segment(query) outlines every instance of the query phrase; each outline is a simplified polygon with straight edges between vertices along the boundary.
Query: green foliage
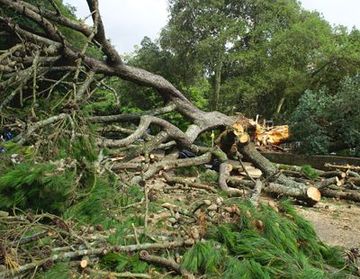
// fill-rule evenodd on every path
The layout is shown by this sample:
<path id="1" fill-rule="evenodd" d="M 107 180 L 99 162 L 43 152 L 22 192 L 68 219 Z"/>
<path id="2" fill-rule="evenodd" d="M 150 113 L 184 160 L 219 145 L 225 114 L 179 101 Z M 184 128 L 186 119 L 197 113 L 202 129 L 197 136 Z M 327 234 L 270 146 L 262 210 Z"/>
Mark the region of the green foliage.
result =
<path id="1" fill-rule="evenodd" d="M 145 262 L 140 260 L 138 256 L 128 256 L 121 254 L 111 252 L 107 254 L 106 254 L 101 260 L 100 264 L 102 268 L 108 269 L 117 272 L 125 272 L 125 271 L 137 273 L 144 273 L 146 272 L 148 268 L 148 264 Z"/>
<path id="2" fill-rule="evenodd" d="M 93 140 L 86 136 L 78 136 L 74 141 L 70 141 L 70 139 L 63 137 L 56 143 L 56 147 L 54 148 L 54 141 L 50 147 L 54 149 L 55 151 L 54 157 L 60 159 L 65 159 L 70 157 L 77 160 L 79 162 L 87 163 L 89 164 L 97 160 L 98 156 L 98 149 Z"/>
<path id="3" fill-rule="evenodd" d="M 311 179 L 315 179 L 319 177 L 319 175 L 317 171 L 309 165 L 303 165 L 301 168 L 302 173 L 304 173 L 307 177 Z"/>
<path id="4" fill-rule="evenodd" d="M 209 184 L 217 183 L 218 181 L 219 176 L 218 172 L 217 172 L 213 170 L 205 170 L 205 171 L 200 173 L 199 178 L 201 182 L 206 183 L 211 183 Z"/>
<path id="5" fill-rule="evenodd" d="M 242 202 L 238 204 L 240 211 L 240 219 L 237 223 L 219 225 L 210 229 L 205 237 L 210 241 L 196 244 L 193 248 L 184 255 L 183 266 L 192 272 L 212 274 L 217 271 L 218 277 L 225 278 L 327 278 L 331 276 L 324 271 L 324 265 L 329 265 L 342 270 L 346 265 L 345 260 L 341 257 L 339 249 L 326 246 L 318 239 L 314 230 L 308 221 L 299 216 L 289 202 L 285 201 L 280 204 L 280 213 L 276 212 L 270 207 L 263 205 L 257 210 L 249 203 Z"/>
<path id="6" fill-rule="evenodd" d="M 75 218 L 80 221 L 96 224 L 97 223 L 101 223 L 108 219 L 108 209 L 116 206 L 120 204 L 121 195 L 118 194 L 115 187 L 109 180 L 102 178 L 95 181 L 93 186 L 90 192 L 85 193 L 83 198 L 73 205 L 67 209 L 64 215 L 67 218 Z"/>
<path id="7" fill-rule="evenodd" d="M 68 263 L 57 263 L 44 273 L 38 274 L 39 275 L 35 278 L 42 279 L 55 279 L 53 278 L 60 279 L 66 279 L 71 278 L 71 274 Z"/>
<path id="8" fill-rule="evenodd" d="M 99 89 L 92 95 L 91 100 L 91 102 L 85 105 L 83 109 L 82 108 L 82 112 L 86 114 L 101 115 L 107 115 L 119 113 L 119 107 L 118 103 L 117 96 L 114 95 L 117 94 L 109 91 L 110 90 L 103 89 Z"/>
<path id="9" fill-rule="evenodd" d="M 335 150 L 350 148 L 354 148 L 353 155 L 360 154 L 359 145 L 360 147 L 360 108 L 356 104 L 360 102 L 360 76 L 358 75 L 351 78 L 347 78 L 342 82 L 338 91 L 332 96 L 328 90 L 312 91 L 307 91 L 301 98 L 298 105 L 291 118 L 291 129 L 294 139 L 301 141 L 301 151 L 318 154 L 325 154 Z"/>
<path id="10" fill-rule="evenodd" d="M 74 181 L 74 173 L 69 171 L 57 170 L 54 165 L 46 164 L 22 163 L 16 165 L 11 169 L 7 169 L 0 177 L 0 208 L 5 210 L 17 207 L 24 209 L 41 210 L 56 213 L 62 213 L 66 208 L 70 194 L 73 189 Z"/>
<path id="11" fill-rule="evenodd" d="M 182 265 L 184 268 L 192 272 L 199 273 L 199 272 L 204 273 L 215 273 L 217 270 L 217 268 L 223 259 L 223 251 L 219 250 L 219 247 L 216 247 L 216 243 L 210 241 L 208 242 L 198 242 L 190 249 L 184 254 Z"/>
<path id="12" fill-rule="evenodd" d="M 268 273 L 264 271 L 262 266 L 260 264 L 253 260 L 240 260 L 233 258 L 229 258 L 226 263 L 225 270 L 225 271 L 222 278 L 227 279 L 235 279 L 239 278 L 250 279 L 269 279 L 271 278 Z"/>

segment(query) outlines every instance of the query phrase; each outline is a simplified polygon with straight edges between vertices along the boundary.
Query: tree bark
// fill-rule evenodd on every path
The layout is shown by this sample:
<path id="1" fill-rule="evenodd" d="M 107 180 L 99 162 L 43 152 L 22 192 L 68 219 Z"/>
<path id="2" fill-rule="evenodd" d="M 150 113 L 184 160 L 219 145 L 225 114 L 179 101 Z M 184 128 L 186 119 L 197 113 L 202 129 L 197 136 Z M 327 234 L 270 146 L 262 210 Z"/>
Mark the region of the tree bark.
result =
<path id="1" fill-rule="evenodd" d="M 218 110 L 219 106 L 219 102 L 221 86 L 221 78 L 223 63 L 221 59 L 219 59 L 215 66 L 214 88 L 214 90 L 212 100 L 212 110 Z"/>

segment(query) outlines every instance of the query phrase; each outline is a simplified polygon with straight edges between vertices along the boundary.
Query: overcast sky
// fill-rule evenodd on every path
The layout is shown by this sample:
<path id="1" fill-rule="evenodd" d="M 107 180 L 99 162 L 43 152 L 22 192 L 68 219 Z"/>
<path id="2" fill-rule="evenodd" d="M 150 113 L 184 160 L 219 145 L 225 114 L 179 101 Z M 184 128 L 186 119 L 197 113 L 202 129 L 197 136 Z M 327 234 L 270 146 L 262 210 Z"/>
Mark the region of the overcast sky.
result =
<path id="1" fill-rule="evenodd" d="M 100 9 L 106 29 L 108 37 L 120 52 L 129 52 L 133 51 L 135 45 L 139 45 L 143 37 L 147 36 L 153 39 L 157 37 L 162 27 L 166 24 L 168 16 L 167 5 L 167 0 L 100 0 Z M 344 25 L 351 29 L 353 27 L 360 28 L 360 18 L 359 14 L 360 8 L 360 0 L 300 0 L 306 9 L 319 11 L 331 24 L 339 24 Z M 89 13 L 85 0 L 64 0 L 68 3 L 77 8 L 77 15 L 82 18 L 86 17 Z"/>

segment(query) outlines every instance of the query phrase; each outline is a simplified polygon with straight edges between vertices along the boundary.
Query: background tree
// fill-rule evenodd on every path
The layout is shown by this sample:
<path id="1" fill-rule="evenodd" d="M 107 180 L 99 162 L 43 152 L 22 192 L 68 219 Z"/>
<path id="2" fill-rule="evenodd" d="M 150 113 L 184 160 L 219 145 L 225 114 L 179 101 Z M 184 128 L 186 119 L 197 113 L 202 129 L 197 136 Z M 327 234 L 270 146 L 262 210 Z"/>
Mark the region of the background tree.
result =
<path id="1" fill-rule="evenodd" d="M 347 149 L 345 155 L 355 155 L 359 156 L 360 136 L 360 113 L 359 106 L 355 105 L 360 101 L 360 77 L 358 75 L 351 78 L 345 78 L 340 84 L 338 90 L 335 94 L 326 88 L 318 91 L 308 91 L 301 97 L 298 105 L 291 118 L 292 128 L 294 138 L 301 141 L 301 151 L 305 153 L 327 154 L 331 152 L 336 152 Z"/>
<path id="2" fill-rule="evenodd" d="M 331 27 L 327 22 L 320 18 L 318 14 L 309 12 L 302 9 L 298 2 L 290 0 L 280 1 L 177 1 L 170 1 L 171 16 L 167 27 L 162 31 L 161 44 L 164 49 L 168 49 L 184 62 L 193 76 L 206 76 L 212 85 L 212 93 L 208 97 L 213 108 L 219 108 L 225 112 L 242 111 L 253 116 L 259 112 L 269 118 L 276 113 L 280 112 L 284 103 L 291 109 L 309 82 L 309 67 L 318 53 L 321 52 L 320 47 L 330 44 L 331 38 Z M 222 97 L 219 107 L 219 93 Z"/>

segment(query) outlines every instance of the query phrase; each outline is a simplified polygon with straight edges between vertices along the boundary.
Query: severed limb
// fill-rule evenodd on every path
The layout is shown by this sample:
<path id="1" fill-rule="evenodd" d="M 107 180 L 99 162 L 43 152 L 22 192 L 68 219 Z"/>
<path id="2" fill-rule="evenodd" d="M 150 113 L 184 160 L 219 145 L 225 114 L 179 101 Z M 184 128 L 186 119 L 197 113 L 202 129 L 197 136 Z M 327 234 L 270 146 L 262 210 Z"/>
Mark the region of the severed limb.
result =
<path id="1" fill-rule="evenodd" d="M 169 157 L 165 157 L 162 161 L 157 162 L 150 166 L 146 172 L 141 176 L 136 176 L 132 178 L 131 183 L 132 184 L 137 184 L 142 181 L 144 181 L 152 177 L 160 171 L 163 170 L 167 170 L 175 168 L 182 167 L 201 165 L 208 163 L 211 161 L 211 154 L 212 153 L 208 152 L 204 154 L 203 155 L 191 158 L 182 159 L 178 159 L 174 158 L 177 154 L 170 155 Z"/>
<path id="2" fill-rule="evenodd" d="M 305 185 L 301 188 L 297 187 L 297 188 L 288 187 L 284 185 L 277 183 L 271 182 L 262 188 L 262 191 L 269 194 L 274 195 L 284 196 L 291 197 L 304 201 L 312 205 L 318 202 L 321 198 L 321 194 L 320 190 L 315 187 L 311 186 L 307 186 Z M 246 187 L 249 188 L 254 189 L 254 185 L 252 181 L 248 180 L 240 179 L 233 177 L 231 177 L 229 182 L 234 186 Z"/>
<path id="3" fill-rule="evenodd" d="M 173 260 L 168 259 L 153 255 L 150 255 L 147 251 L 143 250 L 144 251 L 140 251 L 139 255 L 140 259 L 149 263 L 161 266 L 174 271 L 179 274 L 180 274 L 184 277 L 182 278 L 191 279 L 195 279 L 194 275 L 182 267 L 177 263 Z"/>
<path id="4" fill-rule="evenodd" d="M 328 187 L 329 185 L 333 185 L 340 186 L 343 184 L 336 175 L 335 177 L 325 179 L 319 182 L 316 182 L 315 185 L 316 188 L 320 189 Z"/>
<path id="5" fill-rule="evenodd" d="M 218 192 L 214 188 L 204 184 L 188 181 L 182 177 L 172 177 L 166 173 L 163 173 L 163 176 L 169 184 L 176 184 L 176 183 L 191 187 L 197 189 L 202 189 L 211 192 L 215 193 Z"/>
<path id="6" fill-rule="evenodd" d="M 61 114 L 54 116 L 48 118 L 37 122 L 33 124 L 29 125 L 29 127 L 26 131 L 14 138 L 14 142 L 15 141 L 19 144 L 24 144 L 29 137 L 37 130 L 41 128 L 51 124 L 60 120 L 63 120 L 71 116 L 65 113 L 61 113 Z"/>
<path id="7" fill-rule="evenodd" d="M 169 104 L 163 107 L 152 110 L 137 113 L 127 114 L 108 115 L 106 116 L 92 116 L 87 118 L 88 121 L 95 123 L 103 123 L 116 122 L 127 121 L 131 121 L 139 119 L 142 116 L 148 115 L 153 116 L 164 114 L 174 111 L 176 107 L 176 105 L 172 103 L 169 103 Z"/>

